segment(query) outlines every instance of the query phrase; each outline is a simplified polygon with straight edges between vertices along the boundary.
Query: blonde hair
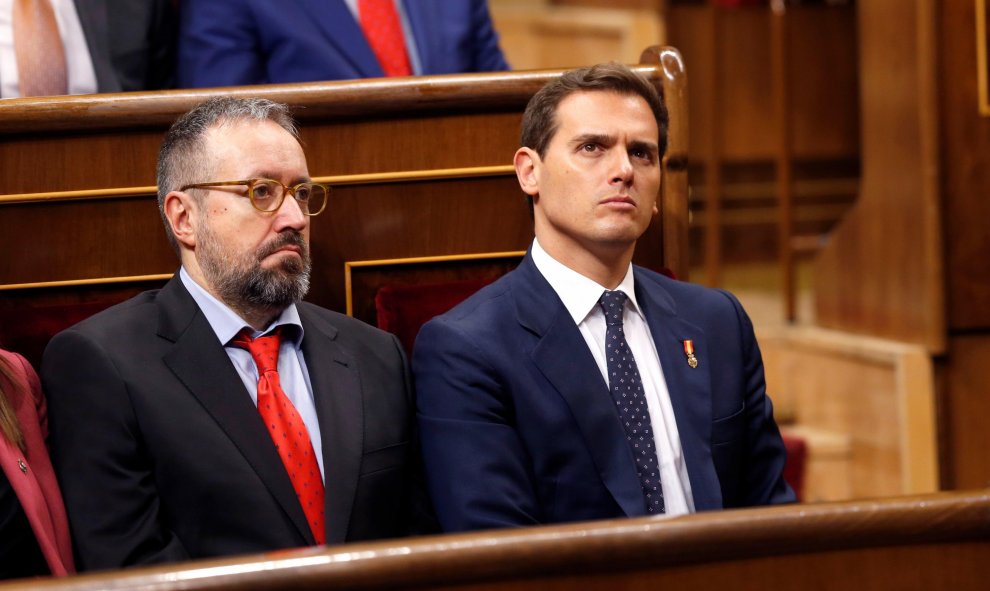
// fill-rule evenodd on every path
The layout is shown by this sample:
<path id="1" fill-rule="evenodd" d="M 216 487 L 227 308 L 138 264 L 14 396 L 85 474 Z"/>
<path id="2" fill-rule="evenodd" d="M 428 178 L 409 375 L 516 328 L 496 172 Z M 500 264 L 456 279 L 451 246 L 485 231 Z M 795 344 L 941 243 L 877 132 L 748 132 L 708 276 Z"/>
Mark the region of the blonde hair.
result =
<path id="1" fill-rule="evenodd" d="M 15 379 L 13 370 L 5 358 L 0 357 L 0 434 L 9 441 L 18 447 L 21 451 L 25 450 L 24 438 L 16 414 L 4 388 L 4 384 L 15 384 Z"/>

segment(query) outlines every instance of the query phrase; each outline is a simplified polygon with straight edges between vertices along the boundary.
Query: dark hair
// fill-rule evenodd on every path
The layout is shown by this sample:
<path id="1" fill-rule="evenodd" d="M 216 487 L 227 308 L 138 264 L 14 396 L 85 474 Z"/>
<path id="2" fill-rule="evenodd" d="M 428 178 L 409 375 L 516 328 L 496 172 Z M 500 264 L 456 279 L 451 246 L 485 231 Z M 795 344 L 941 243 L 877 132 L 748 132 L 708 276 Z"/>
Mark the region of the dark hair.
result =
<path id="1" fill-rule="evenodd" d="M 299 140 L 296 124 L 287 105 L 260 98 L 242 98 L 223 96 L 208 99 L 177 119 L 167 132 L 160 149 L 157 166 L 158 204 L 168 239 L 178 253 L 178 245 L 164 212 L 165 195 L 183 185 L 209 181 L 211 159 L 204 152 L 203 138 L 211 128 L 246 120 L 273 121 Z"/>
<path id="2" fill-rule="evenodd" d="M 558 127 L 556 113 L 560 102 L 573 93 L 585 91 L 599 91 L 639 95 L 646 101 L 655 117 L 659 133 L 658 144 L 660 158 L 664 155 L 667 145 L 668 113 L 660 94 L 650 82 L 624 65 L 615 62 L 611 62 L 586 68 L 571 70 L 549 82 L 532 97 L 525 110 L 521 126 L 521 146 L 531 148 L 543 158 L 550 142 Z"/>

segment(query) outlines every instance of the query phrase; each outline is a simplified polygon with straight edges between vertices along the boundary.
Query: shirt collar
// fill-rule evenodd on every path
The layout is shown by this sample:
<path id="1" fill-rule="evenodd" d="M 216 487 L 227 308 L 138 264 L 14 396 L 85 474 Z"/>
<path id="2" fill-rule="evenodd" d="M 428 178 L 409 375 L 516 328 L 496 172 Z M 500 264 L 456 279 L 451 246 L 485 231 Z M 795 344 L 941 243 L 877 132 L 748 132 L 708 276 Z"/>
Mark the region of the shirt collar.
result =
<path id="1" fill-rule="evenodd" d="M 270 331 L 278 326 L 287 325 L 298 327 L 294 330 L 285 331 L 282 339 L 292 341 L 298 348 L 303 336 L 303 329 L 296 305 L 292 304 L 285 309 L 268 328 L 262 331 L 256 331 L 251 327 L 230 308 L 210 294 L 189 275 L 185 268 L 181 267 L 179 273 L 180 280 L 195 301 L 221 343 L 226 344 L 246 326 L 251 332 L 251 337 L 255 338 Z"/>
<path id="2" fill-rule="evenodd" d="M 594 281 L 562 264 L 547 253 L 535 238 L 530 252 L 534 262 L 539 271 L 547 280 L 559 297 L 576 324 L 580 324 L 593 312 L 598 309 L 598 302 L 603 292 L 609 290 Z M 630 263 L 625 276 L 615 290 L 624 292 L 628 297 L 634 312 L 641 315 L 635 293 L 634 277 L 632 264 Z"/>

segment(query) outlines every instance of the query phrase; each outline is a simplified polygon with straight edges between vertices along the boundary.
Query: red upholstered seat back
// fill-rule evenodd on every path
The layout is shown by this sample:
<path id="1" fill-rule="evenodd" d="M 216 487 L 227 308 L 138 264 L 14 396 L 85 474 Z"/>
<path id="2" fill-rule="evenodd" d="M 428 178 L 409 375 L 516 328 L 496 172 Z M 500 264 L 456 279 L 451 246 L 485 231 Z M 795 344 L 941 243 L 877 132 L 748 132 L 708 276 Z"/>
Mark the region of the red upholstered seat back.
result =
<path id="1" fill-rule="evenodd" d="M 21 354 L 36 368 L 40 368 L 42 355 L 49 340 L 57 333 L 115 304 L 117 300 L 94 301 L 19 307 L 0 307 L 0 342 L 4 348 Z"/>
<path id="2" fill-rule="evenodd" d="M 784 478 L 796 493 L 799 501 L 802 501 L 804 496 L 804 481 L 807 452 L 806 442 L 803 438 L 793 435 L 784 434 L 783 439 L 787 455 L 787 459 L 784 468 Z"/>
<path id="3" fill-rule="evenodd" d="M 378 327 L 397 336 L 405 349 L 407 355 L 411 357 L 414 341 L 422 325 L 434 317 L 447 311 L 492 281 L 490 278 L 452 281 L 439 283 L 404 285 L 387 285 L 380 288 L 375 295 L 375 303 Z"/>

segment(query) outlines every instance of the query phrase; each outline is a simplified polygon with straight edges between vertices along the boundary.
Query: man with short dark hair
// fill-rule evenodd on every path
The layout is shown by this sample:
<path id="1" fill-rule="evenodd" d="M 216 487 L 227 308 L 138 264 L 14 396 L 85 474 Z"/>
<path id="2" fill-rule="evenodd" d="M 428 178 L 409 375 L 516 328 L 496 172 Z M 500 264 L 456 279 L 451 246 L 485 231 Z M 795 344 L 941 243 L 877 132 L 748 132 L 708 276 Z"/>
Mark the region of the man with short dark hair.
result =
<path id="1" fill-rule="evenodd" d="M 762 362 L 750 321 L 736 299 L 726 292 L 680 282 L 631 264 L 636 243 L 656 214 L 667 128 L 667 112 L 655 88 L 623 65 L 607 64 L 565 73 L 534 95 L 522 119 L 522 145 L 513 158 L 518 181 L 533 203 L 535 241 L 519 267 L 450 311 L 426 324 L 417 338 L 414 355 L 418 413 L 428 485 L 441 526 L 448 531 L 698 511 L 795 501 L 794 493 L 781 477 L 786 454 L 765 391 Z"/>
<path id="2" fill-rule="evenodd" d="M 177 120 L 165 137 L 158 163 L 159 206 L 166 231 L 182 262 L 180 270 L 163 289 L 142 294 L 56 335 L 44 353 L 43 377 L 51 411 L 52 455 L 62 485 L 80 569 L 95 569 L 405 535 L 415 526 L 421 493 L 417 495 L 411 393 L 402 349 L 394 337 L 348 317 L 302 302 L 310 280 L 310 218 L 325 210 L 329 188 L 313 181 L 288 107 L 264 99 L 220 98 L 205 102 Z"/>

